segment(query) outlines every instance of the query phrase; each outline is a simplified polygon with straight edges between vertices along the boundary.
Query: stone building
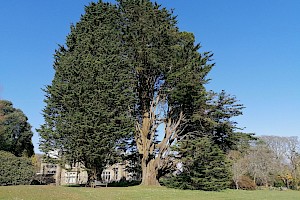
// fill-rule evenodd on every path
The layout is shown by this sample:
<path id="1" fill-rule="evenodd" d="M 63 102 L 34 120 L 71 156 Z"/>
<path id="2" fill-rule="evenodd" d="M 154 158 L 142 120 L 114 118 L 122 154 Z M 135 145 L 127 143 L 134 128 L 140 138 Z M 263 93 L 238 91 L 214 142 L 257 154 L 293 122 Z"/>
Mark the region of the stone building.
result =
<path id="1" fill-rule="evenodd" d="M 49 177 L 47 183 L 51 183 L 51 177 L 52 179 L 52 183 L 58 185 L 63 185 L 82 184 L 86 184 L 88 179 L 87 171 L 85 170 L 83 165 L 76 163 L 74 166 L 66 165 L 62 167 L 58 165 L 49 163 L 45 163 L 41 162 L 41 170 L 39 174 L 43 177 Z M 104 169 L 101 175 L 102 182 L 108 183 L 123 180 L 137 180 L 138 178 L 136 174 L 126 171 L 126 163 L 116 163 Z"/>

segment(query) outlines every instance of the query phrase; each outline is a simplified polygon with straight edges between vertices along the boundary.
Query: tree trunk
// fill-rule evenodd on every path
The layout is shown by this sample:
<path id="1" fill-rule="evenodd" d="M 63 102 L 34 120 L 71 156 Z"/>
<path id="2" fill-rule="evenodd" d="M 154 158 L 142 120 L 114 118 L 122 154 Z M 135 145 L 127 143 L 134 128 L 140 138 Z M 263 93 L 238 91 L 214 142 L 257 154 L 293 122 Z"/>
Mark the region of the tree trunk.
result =
<path id="1" fill-rule="evenodd" d="M 160 186 L 157 175 L 158 173 L 158 172 L 154 164 L 155 162 L 155 160 L 154 159 L 147 163 L 142 161 L 142 181 L 141 185 L 154 186 Z"/>
<path id="2" fill-rule="evenodd" d="M 55 179 L 56 186 L 62 185 L 61 184 L 61 167 L 59 163 L 57 166 L 57 167 Z"/>
<path id="3" fill-rule="evenodd" d="M 91 185 L 91 183 L 95 180 L 97 180 L 96 169 L 91 169 L 87 171 L 88 176 L 87 185 Z"/>
<path id="4" fill-rule="evenodd" d="M 239 179 L 235 180 L 236 189 L 239 190 L 238 180 Z"/>
<path id="5" fill-rule="evenodd" d="M 154 100 L 152 101 L 150 109 L 145 111 L 143 114 L 143 118 L 141 124 L 138 121 L 136 124 L 136 132 L 135 137 L 138 150 L 142 158 L 141 164 L 142 168 L 142 185 L 152 185 L 159 186 L 159 177 L 162 174 L 159 174 L 159 170 L 167 168 L 170 160 L 168 158 L 168 151 L 171 145 L 175 140 L 177 136 L 177 128 L 182 120 L 183 118 L 183 114 L 181 111 L 179 119 L 175 121 L 170 118 L 166 119 L 165 135 L 162 141 L 156 144 L 155 137 L 156 131 L 160 123 L 157 121 L 155 112 L 159 101 L 159 96 Z"/>
<path id="6" fill-rule="evenodd" d="M 265 187 L 268 188 L 269 186 L 268 182 L 268 178 L 266 176 L 264 182 L 265 180 Z"/>
<path id="7" fill-rule="evenodd" d="M 155 109 L 153 107 L 151 110 L 150 108 L 150 113 L 146 111 L 143 115 L 143 120 L 141 126 L 137 125 L 137 136 L 136 134 L 137 145 L 139 152 L 142 156 L 141 162 L 142 170 L 142 181 L 141 185 L 148 185 L 146 186 L 155 185 L 160 185 L 157 178 L 158 170 L 157 166 L 156 165 L 155 158 L 153 157 L 154 145 L 153 141 L 154 139 L 155 131 L 156 129 L 151 130 L 151 126 L 154 124 L 155 118 L 153 112 L 154 114 Z M 150 114 L 152 110 L 153 114 Z"/>

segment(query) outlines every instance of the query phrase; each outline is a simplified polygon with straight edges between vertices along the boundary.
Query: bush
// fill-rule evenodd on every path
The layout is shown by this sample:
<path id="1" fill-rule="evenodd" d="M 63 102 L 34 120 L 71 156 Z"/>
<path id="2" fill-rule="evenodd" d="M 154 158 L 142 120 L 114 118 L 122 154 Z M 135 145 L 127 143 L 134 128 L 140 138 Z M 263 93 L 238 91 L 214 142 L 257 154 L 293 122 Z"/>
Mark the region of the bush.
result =
<path id="1" fill-rule="evenodd" d="M 238 182 L 239 188 L 245 190 L 254 190 L 256 189 L 256 185 L 254 183 L 252 179 L 251 179 L 247 176 L 242 176 Z"/>
<path id="2" fill-rule="evenodd" d="M 21 185 L 30 184 L 32 179 L 34 175 L 34 168 L 31 163 L 31 159 L 24 157 L 17 157 L 11 153 L 3 151 L 0 151 L 0 185 Z"/>
<path id="3" fill-rule="evenodd" d="M 286 184 L 283 182 L 284 181 L 278 178 L 276 178 L 273 185 L 274 187 L 278 187 L 278 188 L 282 187 L 286 187 Z"/>

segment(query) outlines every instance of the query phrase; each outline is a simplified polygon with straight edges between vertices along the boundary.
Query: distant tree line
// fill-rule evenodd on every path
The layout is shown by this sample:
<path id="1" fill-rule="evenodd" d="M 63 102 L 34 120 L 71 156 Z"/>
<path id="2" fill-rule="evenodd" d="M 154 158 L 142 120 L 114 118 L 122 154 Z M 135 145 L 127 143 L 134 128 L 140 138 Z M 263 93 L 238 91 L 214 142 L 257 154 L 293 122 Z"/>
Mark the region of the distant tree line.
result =
<path id="1" fill-rule="evenodd" d="M 231 151 L 228 155 L 230 160 L 232 160 L 232 167 L 233 179 L 236 189 L 260 186 L 270 187 L 282 187 L 290 189 L 298 189 L 300 178 L 300 156 L 299 152 L 300 148 L 300 142 L 298 137 L 290 137 L 268 136 L 260 136 L 257 140 L 252 142 L 250 147 L 241 151 Z M 250 178 L 253 181 L 249 181 Z"/>

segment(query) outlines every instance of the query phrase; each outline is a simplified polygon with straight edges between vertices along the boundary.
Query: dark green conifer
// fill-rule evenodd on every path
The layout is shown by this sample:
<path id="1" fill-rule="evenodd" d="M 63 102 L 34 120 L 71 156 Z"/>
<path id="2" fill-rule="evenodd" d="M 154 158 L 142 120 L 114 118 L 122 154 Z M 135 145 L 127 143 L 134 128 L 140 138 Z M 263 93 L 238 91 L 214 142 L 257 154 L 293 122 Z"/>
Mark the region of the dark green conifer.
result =
<path id="1" fill-rule="evenodd" d="M 230 165 L 226 158 L 226 157 L 222 150 L 208 138 L 204 137 L 196 140 L 187 140 L 181 143 L 179 153 L 182 158 L 181 161 L 182 167 L 180 171 L 177 176 L 173 177 L 165 183 L 167 186 L 172 187 L 183 189 L 191 189 L 211 191 L 219 191 L 225 189 L 229 187 L 231 178 L 231 174 L 229 169 Z"/>
<path id="2" fill-rule="evenodd" d="M 129 76 L 129 71 L 123 57 L 126 56 L 123 52 L 120 28 L 120 13 L 114 4 L 100 2 L 98 3 L 92 3 L 86 7 L 85 12 L 80 21 L 75 25 L 71 26 L 71 32 L 67 38 L 66 45 L 62 46 L 56 51 L 54 64 L 55 74 L 52 84 L 46 87 L 46 101 L 47 106 L 44 110 L 45 124 L 38 130 L 42 138 L 40 147 L 42 151 L 47 152 L 55 150 L 59 150 L 65 161 L 71 163 L 80 162 L 87 168 L 90 179 L 96 179 L 100 174 L 103 169 L 113 157 L 118 141 L 132 132 L 133 124 L 131 123 L 130 110 L 130 103 L 133 98 L 130 84 L 132 80 Z"/>

